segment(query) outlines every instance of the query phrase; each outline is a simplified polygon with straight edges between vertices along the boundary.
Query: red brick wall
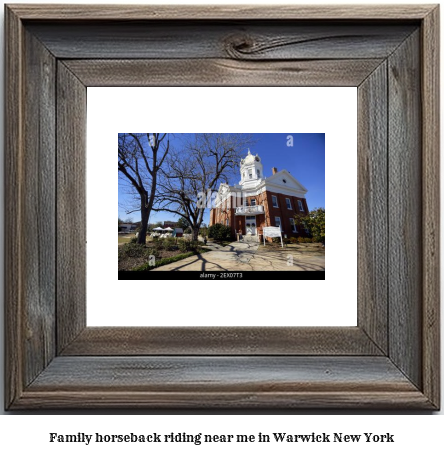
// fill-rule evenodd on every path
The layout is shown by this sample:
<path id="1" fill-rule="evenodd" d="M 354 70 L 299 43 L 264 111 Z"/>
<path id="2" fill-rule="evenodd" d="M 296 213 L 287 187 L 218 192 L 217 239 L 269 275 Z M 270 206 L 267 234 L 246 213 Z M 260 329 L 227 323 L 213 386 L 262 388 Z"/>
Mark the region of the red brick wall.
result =
<path id="1" fill-rule="evenodd" d="M 281 217 L 281 224 L 283 232 L 288 237 L 306 236 L 304 228 L 298 225 L 297 227 L 298 233 L 293 233 L 289 218 L 295 218 L 295 214 L 306 215 L 308 212 L 308 207 L 305 199 L 273 192 L 267 191 L 259 195 L 247 198 L 249 206 L 252 199 L 256 199 L 256 205 L 264 205 L 265 214 L 260 214 L 256 215 L 257 234 L 262 234 L 262 228 L 265 226 L 275 226 L 275 216 Z M 235 207 L 228 208 L 225 201 L 221 207 L 210 210 L 210 226 L 214 224 L 219 223 L 226 225 L 226 219 L 229 218 L 232 237 L 235 238 L 239 230 L 245 235 L 245 216 L 235 216 Z M 272 200 L 272 195 L 276 196 L 278 200 L 278 208 L 273 207 Z M 298 200 L 302 201 L 304 212 L 299 211 Z M 291 209 L 287 209 L 286 198 L 289 198 L 291 203 Z"/>
<path id="2" fill-rule="evenodd" d="M 240 230 L 242 234 L 245 234 L 246 230 L 245 221 L 245 217 L 243 216 L 239 216 L 235 217 L 235 230 L 237 234 Z"/>
<path id="3" fill-rule="evenodd" d="M 305 199 L 267 191 L 267 197 L 270 219 L 268 226 L 276 226 L 275 217 L 277 216 L 281 218 L 281 226 L 284 234 L 285 234 L 289 237 L 305 236 L 306 234 L 302 226 L 297 226 L 298 233 L 293 233 L 289 218 L 295 218 L 295 214 L 306 215 L 308 212 L 308 207 Z M 278 208 L 273 207 L 272 200 L 273 195 L 277 197 L 278 203 Z M 298 200 L 301 200 L 305 211 L 303 212 L 299 211 Z M 291 209 L 287 209 L 286 198 L 289 198 L 291 203 Z"/>

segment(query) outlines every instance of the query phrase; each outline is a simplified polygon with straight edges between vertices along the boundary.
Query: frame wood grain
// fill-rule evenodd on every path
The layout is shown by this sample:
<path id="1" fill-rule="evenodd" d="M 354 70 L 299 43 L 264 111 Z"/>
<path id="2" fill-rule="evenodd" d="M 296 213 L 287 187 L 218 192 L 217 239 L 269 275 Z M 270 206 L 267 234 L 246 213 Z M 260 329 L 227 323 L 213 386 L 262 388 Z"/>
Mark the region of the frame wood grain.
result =
<path id="1" fill-rule="evenodd" d="M 107 407 L 322 408 L 417 408 L 435 410 L 440 407 L 439 374 L 439 10 L 437 5 L 317 7 L 289 6 L 272 7 L 168 7 L 60 5 L 6 5 L 6 13 L 6 332 L 6 409 Z M 85 191 L 86 86 L 139 86 L 254 86 L 358 86 L 358 327 L 341 328 L 267 328 L 250 327 L 190 328 L 86 328 Z M 331 303 L 340 306 L 340 296 Z"/>

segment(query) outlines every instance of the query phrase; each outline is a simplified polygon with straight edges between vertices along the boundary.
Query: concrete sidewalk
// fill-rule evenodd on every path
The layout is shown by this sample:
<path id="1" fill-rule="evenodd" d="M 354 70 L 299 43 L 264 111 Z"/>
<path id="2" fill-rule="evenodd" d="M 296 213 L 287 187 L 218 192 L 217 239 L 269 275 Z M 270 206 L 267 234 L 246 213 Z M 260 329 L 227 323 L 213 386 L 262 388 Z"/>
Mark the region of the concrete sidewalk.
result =
<path id="1" fill-rule="evenodd" d="M 246 241 L 234 242 L 227 246 L 223 247 L 217 244 L 208 242 L 207 247 L 212 251 L 194 256 L 151 270 L 153 271 L 225 271 L 229 272 L 244 271 L 321 271 L 325 269 L 325 255 L 312 255 L 296 253 L 288 249 L 269 249 L 256 242 Z"/>

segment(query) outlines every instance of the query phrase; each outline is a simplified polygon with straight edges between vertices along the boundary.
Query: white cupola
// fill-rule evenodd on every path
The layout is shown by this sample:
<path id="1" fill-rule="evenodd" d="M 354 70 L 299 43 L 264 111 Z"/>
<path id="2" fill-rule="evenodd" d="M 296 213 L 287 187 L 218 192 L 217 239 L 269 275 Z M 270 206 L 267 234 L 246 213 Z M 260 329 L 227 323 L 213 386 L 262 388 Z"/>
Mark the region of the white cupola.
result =
<path id="1" fill-rule="evenodd" d="M 248 148 L 248 153 L 246 157 L 240 161 L 240 166 L 241 180 L 239 184 L 245 187 L 254 186 L 263 178 L 263 166 L 261 162 L 260 158 L 257 154 L 255 155 L 251 154 L 250 150 Z"/>

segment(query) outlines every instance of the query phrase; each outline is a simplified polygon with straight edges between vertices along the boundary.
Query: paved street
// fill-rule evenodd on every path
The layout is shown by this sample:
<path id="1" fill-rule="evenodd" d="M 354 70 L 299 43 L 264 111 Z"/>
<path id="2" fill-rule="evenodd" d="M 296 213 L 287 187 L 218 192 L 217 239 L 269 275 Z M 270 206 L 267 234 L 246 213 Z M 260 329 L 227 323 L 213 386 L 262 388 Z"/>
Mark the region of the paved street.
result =
<path id="1" fill-rule="evenodd" d="M 263 247 L 263 245 L 252 241 L 235 242 L 224 247 L 214 243 L 208 243 L 207 248 L 211 248 L 211 252 L 198 255 L 167 265 L 151 270 L 155 271 L 268 271 L 320 271 L 325 270 L 325 256 L 321 254 L 303 253 L 296 251 L 290 247 L 282 249 L 276 245 Z"/>

